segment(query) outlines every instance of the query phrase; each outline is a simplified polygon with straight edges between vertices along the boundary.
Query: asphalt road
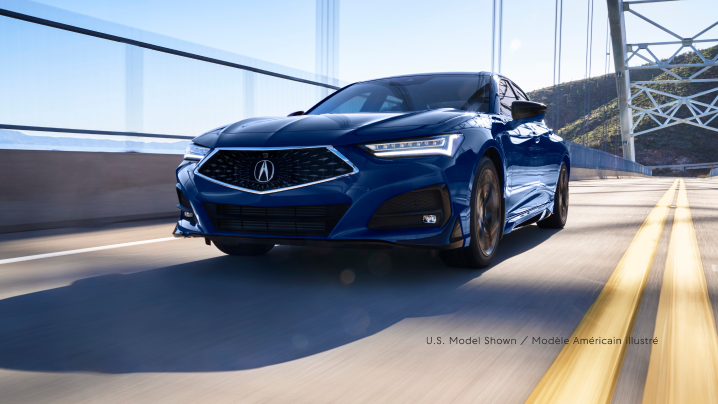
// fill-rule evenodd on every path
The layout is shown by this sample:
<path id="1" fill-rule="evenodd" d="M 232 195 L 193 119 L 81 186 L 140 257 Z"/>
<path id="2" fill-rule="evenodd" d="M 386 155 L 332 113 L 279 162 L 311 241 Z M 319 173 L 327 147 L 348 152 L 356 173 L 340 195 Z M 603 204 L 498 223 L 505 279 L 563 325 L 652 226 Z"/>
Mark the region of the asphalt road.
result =
<path id="1" fill-rule="evenodd" d="M 494 265 L 483 271 L 449 269 L 430 251 L 403 249 L 321 249 L 279 246 L 263 257 L 242 258 L 225 256 L 202 240 L 170 240 L 8 263 L 1 260 L 59 252 L 170 237 L 172 222 L 164 221 L 0 235 L 0 403 L 160 403 L 195 402 L 348 403 L 434 403 L 439 402 L 524 403 L 565 346 L 532 343 L 533 338 L 570 337 L 618 265 L 645 219 L 675 180 L 667 178 L 572 181 L 567 228 L 559 231 L 528 226 L 502 238 Z M 687 194 L 714 318 L 718 311 L 718 180 L 687 179 Z M 653 336 L 674 210 L 670 210 L 631 334 Z M 613 403 L 641 403 L 651 351 L 651 346 L 629 345 L 613 397 Z M 454 338 L 480 339 L 480 344 L 449 343 Z M 507 343 L 487 344 L 486 337 Z"/>

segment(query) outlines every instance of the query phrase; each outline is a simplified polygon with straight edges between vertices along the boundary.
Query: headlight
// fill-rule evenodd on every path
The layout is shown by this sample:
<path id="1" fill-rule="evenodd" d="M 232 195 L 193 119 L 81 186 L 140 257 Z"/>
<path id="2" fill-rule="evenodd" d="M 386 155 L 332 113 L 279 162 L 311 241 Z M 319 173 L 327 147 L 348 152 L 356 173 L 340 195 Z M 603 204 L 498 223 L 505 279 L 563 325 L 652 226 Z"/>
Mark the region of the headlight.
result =
<path id="1" fill-rule="evenodd" d="M 366 144 L 359 146 L 375 157 L 387 158 L 398 157 L 437 156 L 448 156 L 453 157 L 465 137 L 461 134 L 447 134 L 445 135 L 414 139 L 406 139 L 399 141 Z"/>
<path id="2" fill-rule="evenodd" d="M 187 146 L 184 156 L 184 160 L 196 160 L 198 161 L 205 157 L 209 152 L 210 148 L 205 147 L 192 143 Z"/>

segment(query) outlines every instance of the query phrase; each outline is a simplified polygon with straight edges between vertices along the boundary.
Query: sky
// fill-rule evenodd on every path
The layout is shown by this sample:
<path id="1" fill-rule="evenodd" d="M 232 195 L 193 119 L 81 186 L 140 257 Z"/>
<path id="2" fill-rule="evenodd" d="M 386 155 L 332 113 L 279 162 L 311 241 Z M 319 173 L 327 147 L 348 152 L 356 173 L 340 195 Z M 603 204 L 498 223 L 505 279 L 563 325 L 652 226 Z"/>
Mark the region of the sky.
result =
<path id="1" fill-rule="evenodd" d="M 257 75 L 252 86 L 243 71 L 143 49 L 141 100 L 135 107 L 143 111 L 142 127 L 134 130 L 128 123 L 128 102 L 127 45 L 7 18 L 0 19 L 0 123 L 20 125 L 183 135 L 194 135 L 251 116 L 279 116 L 309 108 L 323 97 L 313 86 Z M 315 0 L 121 0 L 0 0 L 0 7 L 28 13 L 35 11 L 46 18 L 66 18 L 66 23 L 82 22 L 92 25 L 87 28 L 138 35 L 137 39 L 168 40 L 130 29 L 134 28 L 233 53 L 218 57 L 241 55 L 269 62 L 272 66 L 256 61 L 255 66 L 290 74 L 315 71 Z M 340 0 L 339 78 L 347 83 L 395 75 L 432 72 L 487 71 L 491 70 L 491 0 Z M 527 92 L 553 85 L 554 24 L 555 0 L 504 0 L 502 71 Z M 590 76 L 606 73 L 607 10 L 605 0 L 594 0 L 594 30 L 586 32 L 589 0 L 564 0 L 561 82 L 582 79 L 587 75 L 587 34 L 592 36 Z M 688 0 L 636 5 L 632 8 L 683 36 L 691 37 L 718 19 L 718 0 Z M 628 42 L 665 41 L 673 38 L 634 16 L 627 13 Z M 91 21 L 59 11 L 47 10 L 48 6 L 97 19 Z M 670 56 L 677 48 L 656 49 L 657 56 Z M 703 36 L 718 39 L 718 26 Z M 194 51 L 191 44 L 175 42 L 185 50 Z M 252 98 L 246 95 L 249 87 L 255 88 Z M 200 53 L 214 50 L 198 47 Z"/>
<path id="2" fill-rule="evenodd" d="M 491 70 L 491 0 L 450 1 L 404 0 L 340 0 L 340 35 L 339 78 L 349 82 L 400 74 L 442 71 L 470 71 Z M 307 71 L 314 71 L 315 2 L 311 0 L 205 0 L 201 2 L 182 0 L 39 0 L 44 4 L 272 62 Z M 504 0 L 503 56 L 502 71 L 527 91 L 553 85 L 554 0 Z M 681 36 L 690 37 L 717 20 L 718 0 L 685 0 L 631 6 L 638 12 L 661 23 Z M 581 79 L 586 75 L 587 16 L 589 0 L 564 0 L 562 63 L 561 81 Z M 591 76 L 604 74 L 607 24 L 607 8 L 604 0 L 595 0 Z M 667 40 L 672 38 L 634 16 L 627 15 L 628 41 Z M 718 26 L 708 34 L 718 39 Z M 667 49 L 661 54 L 670 55 L 672 51 Z"/>

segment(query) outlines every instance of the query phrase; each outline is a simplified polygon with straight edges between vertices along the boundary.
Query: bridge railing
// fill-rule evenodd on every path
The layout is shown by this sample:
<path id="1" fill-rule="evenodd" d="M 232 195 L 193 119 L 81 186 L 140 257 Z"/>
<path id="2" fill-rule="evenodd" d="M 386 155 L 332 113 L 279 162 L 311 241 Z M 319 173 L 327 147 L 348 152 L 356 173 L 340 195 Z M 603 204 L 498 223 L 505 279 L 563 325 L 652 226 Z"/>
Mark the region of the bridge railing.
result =
<path id="1" fill-rule="evenodd" d="M 314 104 L 346 83 L 337 79 L 138 29 L 25 0 L 0 0 L 0 58 L 6 63 L 0 63 L 0 148 L 21 150 L 106 151 L 137 151 L 154 153 L 181 152 L 187 140 L 215 127 L 253 116 L 283 116 Z"/>
<path id="2" fill-rule="evenodd" d="M 641 174 L 651 176 L 653 171 L 649 168 L 637 163 L 617 156 L 609 153 L 571 142 L 566 142 L 569 151 L 571 162 L 571 167 L 628 172 Z"/>

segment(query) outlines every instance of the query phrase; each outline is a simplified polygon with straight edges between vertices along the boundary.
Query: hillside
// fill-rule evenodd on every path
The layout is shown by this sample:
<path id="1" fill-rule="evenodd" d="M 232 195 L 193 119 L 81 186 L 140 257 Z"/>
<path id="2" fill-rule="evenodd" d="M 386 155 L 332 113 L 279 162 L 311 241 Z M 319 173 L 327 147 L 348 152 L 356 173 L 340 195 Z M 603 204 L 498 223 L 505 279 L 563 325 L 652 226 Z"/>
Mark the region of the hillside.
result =
<path id="1" fill-rule="evenodd" d="M 555 113 L 556 98 L 553 86 L 528 93 L 532 100 L 547 104 L 548 108 L 547 121 L 552 128 L 559 128 L 558 133 L 567 140 L 580 143 L 615 154 L 621 155 L 619 124 L 615 75 L 610 75 L 564 83 L 557 87 L 560 97 L 558 101 L 560 115 L 556 123 Z M 635 139 L 636 159 L 639 163 L 646 165 L 656 165 L 710 162 L 718 161 L 718 132 L 683 124 L 640 135 Z M 679 95 L 688 95 L 715 88 L 718 83 L 708 83 L 680 84 L 655 84 L 650 87 Z M 666 80 L 674 77 L 658 70 L 631 71 L 632 80 Z M 676 57 L 675 63 L 696 63 L 700 58 L 693 51 Z M 590 117 L 587 123 L 587 133 L 584 137 L 584 117 L 586 109 L 586 86 L 590 94 Z M 646 108 L 652 105 L 644 94 L 636 98 L 635 105 Z M 636 130 L 643 130 L 657 125 L 646 116 Z M 718 68 L 714 67 L 702 74 L 699 78 L 718 78 Z M 718 45 L 701 51 L 706 58 L 713 58 L 718 52 Z M 683 76 L 696 72 L 699 68 L 674 68 L 675 72 Z M 717 91 L 698 100 L 709 105 L 717 95 Z M 690 116 L 690 111 L 683 105 L 675 116 L 682 117 Z M 718 127 L 718 117 L 711 122 L 711 126 Z M 656 99 L 660 103 L 664 103 L 660 99 Z"/>

